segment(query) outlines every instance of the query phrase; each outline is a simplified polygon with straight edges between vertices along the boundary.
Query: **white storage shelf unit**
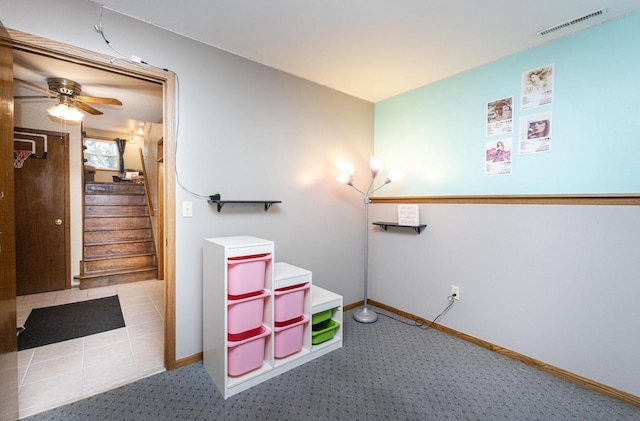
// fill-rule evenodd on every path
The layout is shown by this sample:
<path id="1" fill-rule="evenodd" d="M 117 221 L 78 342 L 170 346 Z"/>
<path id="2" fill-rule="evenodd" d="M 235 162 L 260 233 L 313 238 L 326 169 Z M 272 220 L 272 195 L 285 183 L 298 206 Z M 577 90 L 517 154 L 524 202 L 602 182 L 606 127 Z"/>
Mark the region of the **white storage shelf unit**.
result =
<path id="1" fill-rule="evenodd" d="M 338 348 L 342 347 L 343 317 L 343 301 L 342 296 L 314 285 L 312 287 L 312 315 L 328 310 L 332 310 L 331 319 L 337 322 L 338 326 L 332 339 L 312 346 L 312 351 L 314 354 L 321 355 Z"/>
<path id="2" fill-rule="evenodd" d="M 307 321 L 304 325 L 302 337 L 302 348 L 299 352 L 283 358 L 275 358 L 274 365 L 278 367 L 285 365 L 296 359 L 300 358 L 311 351 L 311 296 L 312 274 L 310 271 L 282 262 L 277 262 L 274 267 L 274 280 L 273 284 L 274 292 L 274 312 L 275 312 L 279 297 L 286 298 L 285 296 L 279 296 L 277 290 L 303 284 L 308 284 L 309 288 L 304 290 L 303 315 Z M 274 331 L 279 330 L 275 326 Z M 274 321 L 278 321 L 275 316 Z M 275 337 L 278 332 L 274 332 Z"/>
<path id="3" fill-rule="evenodd" d="M 203 358 L 205 368 L 225 399 L 329 352 L 342 347 L 342 297 L 312 284 L 312 272 L 283 262 L 274 263 L 274 245 L 272 241 L 247 236 L 204 239 L 203 245 Z M 272 258 L 267 261 L 264 290 L 269 294 L 264 303 L 263 328 L 269 329 L 270 334 L 266 336 L 263 366 L 237 377 L 228 375 L 228 305 L 228 258 L 270 253 Z M 310 287 L 304 290 L 303 316 L 309 320 L 304 325 L 301 350 L 283 358 L 274 358 L 275 336 L 274 307 L 276 290 L 308 282 Z M 328 309 L 334 309 L 332 316 L 340 325 L 332 339 L 317 345 L 312 345 L 311 319 L 313 314 Z"/>
<path id="4" fill-rule="evenodd" d="M 204 366 L 225 399 L 232 395 L 234 390 L 240 391 L 242 384 L 247 382 L 263 373 L 267 373 L 272 369 L 273 359 L 273 336 L 269 334 L 266 338 L 264 361 L 260 368 L 240 377 L 228 376 L 228 258 L 270 253 L 272 257 L 266 264 L 264 290 L 272 293 L 274 242 L 247 236 L 208 239 L 203 241 L 203 354 Z M 272 331 L 273 323 L 273 298 L 270 294 L 269 298 L 265 299 L 263 325 Z"/>

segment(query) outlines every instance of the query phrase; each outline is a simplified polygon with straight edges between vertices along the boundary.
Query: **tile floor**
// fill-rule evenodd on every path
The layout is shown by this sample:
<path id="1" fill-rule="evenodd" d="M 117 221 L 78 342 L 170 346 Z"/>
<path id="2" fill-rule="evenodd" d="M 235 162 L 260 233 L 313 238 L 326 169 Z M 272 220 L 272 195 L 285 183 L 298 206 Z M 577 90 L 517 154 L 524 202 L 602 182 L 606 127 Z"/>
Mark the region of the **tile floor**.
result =
<path id="1" fill-rule="evenodd" d="M 118 294 L 126 327 L 102 333 L 18 352 L 19 404 L 19 417 L 22 418 L 111 389 L 164 370 L 164 281 L 153 280 L 84 290 L 74 289 L 22 296 L 17 297 L 17 315 L 18 327 L 23 325 L 32 309 L 93 299 Z"/>

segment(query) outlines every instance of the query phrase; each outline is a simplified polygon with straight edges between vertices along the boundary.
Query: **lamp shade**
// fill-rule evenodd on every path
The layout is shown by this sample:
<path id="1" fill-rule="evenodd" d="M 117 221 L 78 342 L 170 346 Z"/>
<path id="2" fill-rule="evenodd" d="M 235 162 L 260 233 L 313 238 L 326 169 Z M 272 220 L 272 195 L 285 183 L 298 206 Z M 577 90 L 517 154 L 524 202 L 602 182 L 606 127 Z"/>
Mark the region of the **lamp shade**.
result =
<path id="1" fill-rule="evenodd" d="M 84 114 L 74 107 L 63 103 L 60 103 L 49 108 L 47 111 L 51 116 L 59 118 L 63 120 L 72 121 L 80 121 L 84 116 Z"/>
<path id="2" fill-rule="evenodd" d="M 383 165 L 381 160 L 374 156 L 370 156 L 370 169 L 372 173 L 374 176 L 378 174 L 383 168 Z"/>
<path id="3" fill-rule="evenodd" d="M 352 183 L 352 176 L 345 172 L 343 172 L 336 176 L 336 181 L 340 182 L 340 183 L 348 185 Z"/>
<path id="4" fill-rule="evenodd" d="M 353 177 L 355 170 L 354 164 L 350 162 L 342 162 L 337 165 L 337 166 L 340 171 L 349 175 Z"/>
<path id="5" fill-rule="evenodd" d="M 391 169 L 387 177 L 390 183 L 391 182 L 397 181 L 401 179 L 405 176 L 405 173 L 400 170 L 393 168 L 395 169 Z"/>

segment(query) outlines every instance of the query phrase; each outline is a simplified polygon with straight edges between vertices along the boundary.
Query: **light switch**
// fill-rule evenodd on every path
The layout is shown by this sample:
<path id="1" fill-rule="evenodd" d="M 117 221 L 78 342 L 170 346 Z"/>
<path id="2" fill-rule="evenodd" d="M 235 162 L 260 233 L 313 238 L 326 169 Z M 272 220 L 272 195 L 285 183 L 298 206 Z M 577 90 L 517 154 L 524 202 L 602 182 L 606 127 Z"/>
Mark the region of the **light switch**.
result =
<path id="1" fill-rule="evenodd" d="M 191 201 L 183 201 L 182 216 L 185 217 L 192 217 L 193 215 L 193 202 Z"/>

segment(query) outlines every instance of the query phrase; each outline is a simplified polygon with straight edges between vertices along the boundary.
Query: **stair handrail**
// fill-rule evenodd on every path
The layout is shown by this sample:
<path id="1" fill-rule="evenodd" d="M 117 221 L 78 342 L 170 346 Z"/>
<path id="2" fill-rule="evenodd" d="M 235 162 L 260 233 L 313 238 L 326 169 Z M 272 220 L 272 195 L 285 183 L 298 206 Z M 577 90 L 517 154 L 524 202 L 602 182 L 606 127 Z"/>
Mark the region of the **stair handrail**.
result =
<path id="1" fill-rule="evenodd" d="M 140 148 L 139 153 L 144 176 L 144 183 L 146 197 L 150 215 L 153 216 L 155 215 L 149 188 L 148 175 L 146 169 L 144 157 L 144 153 L 142 148 Z"/>

